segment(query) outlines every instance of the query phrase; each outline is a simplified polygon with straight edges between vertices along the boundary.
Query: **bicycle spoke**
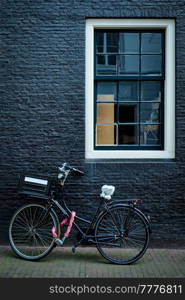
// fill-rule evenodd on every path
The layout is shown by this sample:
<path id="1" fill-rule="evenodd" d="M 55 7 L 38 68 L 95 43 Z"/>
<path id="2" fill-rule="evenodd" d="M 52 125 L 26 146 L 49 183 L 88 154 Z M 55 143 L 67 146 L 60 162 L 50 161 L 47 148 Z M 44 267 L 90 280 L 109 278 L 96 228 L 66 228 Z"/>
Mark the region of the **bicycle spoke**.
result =
<path id="1" fill-rule="evenodd" d="M 120 232 L 119 224 L 117 224 L 117 222 L 114 218 L 111 212 L 110 215 L 112 219 L 113 224 L 114 224 L 116 229 L 117 229 L 118 232 Z"/>
<path id="2" fill-rule="evenodd" d="M 102 216 L 96 229 L 95 235 L 96 233 L 95 239 L 97 243 L 97 247 L 100 252 L 104 257 L 113 262 L 125 264 L 136 260 L 145 252 L 149 236 L 146 224 L 142 217 L 133 209 L 132 210 L 128 207 L 120 207 L 118 208 L 113 208 Z M 101 234 L 105 235 L 102 238 Z"/>
<path id="3" fill-rule="evenodd" d="M 18 219 L 17 217 L 16 222 L 22 224 L 24 226 L 28 226 L 28 223 L 22 218 L 20 217 L 22 216 L 18 216 Z"/>
<path id="4" fill-rule="evenodd" d="M 110 246 L 119 247 L 119 243 L 115 243 L 105 242 L 97 242 L 97 244 L 100 244 L 106 246 Z"/>
<path id="5" fill-rule="evenodd" d="M 140 241 L 137 240 L 132 238 L 127 237 L 126 240 L 132 244 L 133 244 L 139 247 L 139 246 L 143 246 L 143 241 L 138 242 Z"/>
<path id="6" fill-rule="evenodd" d="M 16 253 L 28 259 L 36 259 L 45 255 L 45 253 L 50 251 L 52 249 L 54 240 L 52 234 L 51 230 L 54 226 L 56 229 L 56 224 L 54 219 L 51 214 L 44 207 L 40 205 L 33 205 L 31 204 L 26 206 L 17 213 L 14 218 L 11 227 L 11 244 Z"/>

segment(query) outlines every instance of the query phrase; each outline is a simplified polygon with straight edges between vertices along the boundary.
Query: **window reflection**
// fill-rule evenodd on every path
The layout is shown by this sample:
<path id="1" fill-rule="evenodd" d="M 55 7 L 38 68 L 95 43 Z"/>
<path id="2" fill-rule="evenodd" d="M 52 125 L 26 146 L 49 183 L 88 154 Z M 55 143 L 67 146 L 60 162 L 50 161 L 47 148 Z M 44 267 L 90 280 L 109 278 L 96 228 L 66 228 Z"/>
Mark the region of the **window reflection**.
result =
<path id="1" fill-rule="evenodd" d="M 160 122 L 160 103 L 141 103 L 140 106 L 140 116 L 141 122 L 152 123 L 156 123 Z"/>
<path id="2" fill-rule="evenodd" d="M 98 32 L 96 35 L 96 52 L 99 53 L 103 53 L 104 47 L 104 33 L 102 32 Z"/>
<path id="3" fill-rule="evenodd" d="M 141 58 L 141 73 L 147 75 L 161 75 L 161 67 L 162 69 L 161 60 L 161 56 L 157 55 L 142 55 Z"/>
<path id="4" fill-rule="evenodd" d="M 120 59 L 119 67 L 118 70 L 119 74 L 138 74 L 139 72 L 139 56 L 137 55 L 120 55 L 119 59 Z"/>
<path id="5" fill-rule="evenodd" d="M 119 33 L 117 32 L 110 32 L 109 34 L 108 32 L 106 36 L 105 36 L 107 51 L 109 53 L 118 53 L 119 47 Z"/>
<path id="6" fill-rule="evenodd" d="M 141 52 L 143 53 L 150 54 L 148 53 L 156 54 L 160 54 L 162 51 L 161 47 L 162 45 L 161 37 L 161 33 L 142 33 L 141 36 Z"/>
<path id="7" fill-rule="evenodd" d="M 161 85 L 160 81 L 144 81 L 142 82 L 141 83 L 141 100 L 144 101 L 161 101 Z"/>
<path id="8" fill-rule="evenodd" d="M 139 83 L 136 81 L 121 81 L 119 84 L 119 98 L 118 96 L 119 101 L 137 101 L 139 97 Z"/>
<path id="9" fill-rule="evenodd" d="M 98 82 L 97 87 L 97 101 L 115 101 L 116 99 L 116 94 L 117 90 L 116 87 L 116 83 L 111 81 L 112 82 L 101 81 L 103 82 Z"/>
<path id="10" fill-rule="evenodd" d="M 155 125 L 149 124 L 151 125 L 141 125 L 140 128 L 140 144 L 145 145 L 159 145 L 160 143 L 160 125 Z"/>
<path id="11" fill-rule="evenodd" d="M 96 34 L 97 38 L 96 45 L 96 50 L 97 56 L 96 69 L 97 67 L 96 75 L 113 75 L 117 74 L 124 75 L 139 74 L 140 72 L 144 75 L 161 75 L 162 71 L 162 65 L 161 67 L 162 59 L 162 33 L 145 33 L 113 32 L 100 32 Z M 141 62 L 141 70 L 139 70 L 139 65 Z M 141 49 L 140 46 L 140 39 L 141 41 Z M 140 56 L 135 54 L 142 54 Z"/>
<path id="12" fill-rule="evenodd" d="M 139 33 L 120 33 L 120 53 L 129 54 L 138 54 L 139 52 Z"/>
<path id="13" fill-rule="evenodd" d="M 96 64 L 97 75 L 115 75 L 117 71 L 116 55 L 98 55 L 97 58 L 97 66 Z"/>

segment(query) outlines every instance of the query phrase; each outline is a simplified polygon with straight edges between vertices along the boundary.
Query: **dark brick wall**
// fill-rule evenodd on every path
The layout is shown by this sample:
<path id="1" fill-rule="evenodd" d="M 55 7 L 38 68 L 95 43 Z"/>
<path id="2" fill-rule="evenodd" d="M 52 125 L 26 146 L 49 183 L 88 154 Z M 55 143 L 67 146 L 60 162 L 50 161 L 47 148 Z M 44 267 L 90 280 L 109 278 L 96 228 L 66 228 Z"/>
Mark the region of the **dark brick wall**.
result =
<path id="1" fill-rule="evenodd" d="M 153 243 L 163 245 L 167 240 L 174 246 L 185 241 L 185 194 L 184 190 L 185 176 L 185 1 L 163 0 L 132 0 L 128 1 L 108 0 L 55 0 L 51 1 L 37 0 L 1 0 L 0 5 L 0 76 L 1 122 L 1 153 L 0 186 L 1 190 L 0 201 L 0 242 L 7 242 L 7 232 L 9 220 L 14 210 L 24 202 L 15 193 L 18 175 L 21 171 L 46 172 L 56 173 L 56 167 L 64 161 L 68 161 L 75 166 L 80 166 L 87 174 L 83 177 L 71 177 L 66 186 L 65 195 L 71 206 L 78 210 L 81 215 L 91 215 L 97 204 L 97 199 L 102 183 L 112 184 L 116 186 L 115 198 L 128 197 L 141 197 L 144 201 L 143 210 L 151 216 L 153 231 Z M 96 162 L 90 163 L 85 161 L 85 21 L 87 17 L 116 18 L 176 18 L 176 158 L 172 161 L 142 161 Z"/>

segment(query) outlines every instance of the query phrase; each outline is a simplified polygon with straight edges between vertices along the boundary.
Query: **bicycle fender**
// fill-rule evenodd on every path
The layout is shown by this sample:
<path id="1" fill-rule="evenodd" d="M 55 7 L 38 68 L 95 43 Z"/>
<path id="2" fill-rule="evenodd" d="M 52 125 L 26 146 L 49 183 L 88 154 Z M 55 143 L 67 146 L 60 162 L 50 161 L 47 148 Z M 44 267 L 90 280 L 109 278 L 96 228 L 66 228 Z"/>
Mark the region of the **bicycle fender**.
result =
<path id="1" fill-rule="evenodd" d="M 149 219 L 141 210 L 126 203 L 125 202 L 127 201 L 123 200 L 122 201 L 123 202 L 125 203 L 121 203 L 121 200 L 120 201 L 118 200 L 119 201 L 115 201 L 109 202 L 111 203 L 107 206 L 110 208 L 121 207 L 127 207 L 131 209 L 136 210 L 141 216 L 142 214 L 142 216 L 146 222 L 150 233 L 152 233 L 151 227 L 150 223 L 151 223 Z M 102 213 L 106 211 L 105 209 Z M 115 203 L 116 202 L 118 203 Z M 98 218 L 99 220 L 99 217 Z"/>
<path id="2" fill-rule="evenodd" d="M 111 201 L 113 202 L 110 202 L 106 205 L 108 205 L 108 208 L 117 207 L 123 206 L 125 207 L 129 207 L 129 208 L 131 207 L 127 204 L 122 204 L 118 203 L 120 204 L 115 204 L 115 201 Z M 107 213 L 108 209 L 104 208 L 99 214 L 97 218 L 95 223 L 94 223 L 92 227 L 93 229 L 97 226 L 96 225 L 103 214 Z"/>
<path id="3" fill-rule="evenodd" d="M 145 215 L 142 211 L 135 207 L 135 210 L 142 215 L 142 216 L 145 220 L 148 226 L 149 232 L 151 235 L 152 231 L 151 226 L 151 222 L 148 216 Z"/>

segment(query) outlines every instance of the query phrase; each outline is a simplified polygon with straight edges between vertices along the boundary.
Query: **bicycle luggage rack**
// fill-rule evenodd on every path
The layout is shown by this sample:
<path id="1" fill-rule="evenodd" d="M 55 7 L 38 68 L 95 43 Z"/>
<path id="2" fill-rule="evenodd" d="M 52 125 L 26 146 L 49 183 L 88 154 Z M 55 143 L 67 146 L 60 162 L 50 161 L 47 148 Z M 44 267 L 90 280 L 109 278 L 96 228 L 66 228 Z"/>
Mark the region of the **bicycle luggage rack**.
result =
<path id="1" fill-rule="evenodd" d="M 18 193 L 21 194 L 33 197 L 45 199 L 49 199 L 50 197 L 50 191 L 52 180 L 52 178 L 48 176 L 43 175 L 25 174 L 21 174 L 20 177 L 18 188 Z"/>

